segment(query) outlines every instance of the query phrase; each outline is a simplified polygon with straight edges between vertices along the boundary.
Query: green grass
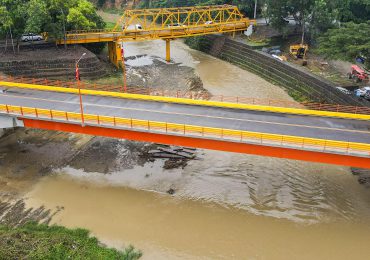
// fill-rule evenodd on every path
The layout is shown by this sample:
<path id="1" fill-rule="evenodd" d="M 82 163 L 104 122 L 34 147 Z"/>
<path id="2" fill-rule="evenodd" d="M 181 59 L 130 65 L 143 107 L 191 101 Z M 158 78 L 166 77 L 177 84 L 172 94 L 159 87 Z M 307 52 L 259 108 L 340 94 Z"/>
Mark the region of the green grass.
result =
<path id="1" fill-rule="evenodd" d="M 127 247 L 123 252 L 112 248 L 108 248 L 100 244 L 97 238 L 89 236 L 89 231 L 82 229 L 69 229 L 59 226 L 52 226 L 42 225 L 35 223 L 29 223 L 23 226 L 15 228 L 4 226 L 0 226 L 0 259 L 113 259 L 132 260 L 139 259 L 143 253 L 136 250 L 131 246 Z"/>
<path id="2" fill-rule="evenodd" d="M 104 8 L 100 10 L 102 10 L 102 11 L 107 13 L 114 14 L 122 15 L 124 10 L 123 9 L 111 8 Z"/>
<path id="3" fill-rule="evenodd" d="M 256 40 L 246 39 L 245 42 L 248 46 L 255 48 L 260 48 L 265 47 L 270 45 L 270 39 L 258 40 Z"/>
<path id="4" fill-rule="evenodd" d="M 113 29 L 115 27 L 116 23 L 109 22 L 105 22 L 106 24 L 105 29 Z"/>

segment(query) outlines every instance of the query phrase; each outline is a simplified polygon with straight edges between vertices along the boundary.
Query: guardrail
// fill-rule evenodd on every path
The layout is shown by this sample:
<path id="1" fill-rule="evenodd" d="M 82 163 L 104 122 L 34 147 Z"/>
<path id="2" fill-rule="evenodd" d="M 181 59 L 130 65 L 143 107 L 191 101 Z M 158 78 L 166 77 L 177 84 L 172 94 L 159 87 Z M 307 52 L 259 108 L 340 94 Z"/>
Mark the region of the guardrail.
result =
<path id="1" fill-rule="evenodd" d="M 74 124 L 80 124 L 83 118 L 85 125 L 98 126 L 108 128 L 114 128 L 129 129 L 135 131 L 146 131 L 171 135 L 180 135 L 199 138 L 217 139 L 226 141 L 255 144 L 260 145 L 271 146 L 330 153 L 335 153 L 348 155 L 366 157 L 370 157 L 370 144 L 355 143 L 302 137 L 272 134 L 217 128 L 206 127 L 200 126 L 144 120 L 88 114 L 84 114 L 82 119 L 81 113 L 35 108 L 18 106 L 0 105 L 0 113 L 21 117 L 52 121 L 59 121 Z"/>
<path id="2" fill-rule="evenodd" d="M 232 103 L 279 107 L 290 108 L 307 109 L 319 111 L 340 112 L 346 113 L 370 115 L 370 107 L 348 106 L 336 104 L 331 104 L 308 102 L 294 102 L 281 100 L 265 99 L 233 96 L 217 95 L 212 95 L 205 91 L 174 91 L 158 88 L 134 87 L 128 86 L 125 93 L 134 94 L 138 94 L 154 96 L 160 96 L 182 98 L 201 100 L 207 100 Z M 0 81 L 18 82 L 20 83 L 35 84 L 49 86 L 56 86 L 70 88 L 78 88 L 77 82 L 69 82 L 65 81 L 35 78 L 30 78 L 6 76 L 0 76 Z M 123 86 L 118 86 L 92 83 L 80 82 L 80 87 L 83 89 L 87 89 L 105 91 L 124 92 Z"/>

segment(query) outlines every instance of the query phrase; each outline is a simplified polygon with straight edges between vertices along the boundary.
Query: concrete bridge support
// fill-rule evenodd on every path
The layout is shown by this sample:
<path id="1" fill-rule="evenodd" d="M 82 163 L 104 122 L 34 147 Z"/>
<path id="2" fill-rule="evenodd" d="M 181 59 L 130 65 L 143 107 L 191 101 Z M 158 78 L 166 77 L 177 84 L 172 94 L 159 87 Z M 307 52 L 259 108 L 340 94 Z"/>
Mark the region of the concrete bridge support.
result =
<path id="1" fill-rule="evenodd" d="M 165 40 L 166 42 L 166 61 L 169 62 L 170 62 L 171 57 L 170 56 L 170 43 L 171 39 L 167 39 Z"/>
<path id="2" fill-rule="evenodd" d="M 119 68 L 122 61 L 121 46 L 121 44 L 116 42 L 108 42 L 108 52 L 110 61 L 118 68 Z"/>
<path id="3" fill-rule="evenodd" d="M 19 120 L 15 117 L 0 115 L 0 129 L 2 130 L 7 128 L 20 127 L 24 127 L 24 124 L 22 120 Z"/>

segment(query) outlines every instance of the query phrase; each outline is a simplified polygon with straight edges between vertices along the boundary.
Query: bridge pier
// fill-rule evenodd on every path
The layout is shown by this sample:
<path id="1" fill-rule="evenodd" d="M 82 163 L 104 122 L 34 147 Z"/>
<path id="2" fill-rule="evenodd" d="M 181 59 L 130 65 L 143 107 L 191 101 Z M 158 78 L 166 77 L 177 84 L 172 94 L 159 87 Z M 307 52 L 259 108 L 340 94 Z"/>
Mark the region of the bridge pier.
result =
<path id="1" fill-rule="evenodd" d="M 0 129 L 2 130 L 8 128 L 20 127 L 24 127 L 23 121 L 18 119 L 15 117 L 10 116 L 6 116 L 0 115 Z M 1 136 L 1 132 L 0 134 Z"/>
<path id="2" fill-rule="evenodd" d="M 171 57 L 170 56 L 170 43 L 171 39 L 167 39 L 165 40 L 166 42 L 166 61 L 169 62 L 170 62 Z"/>
<path id="3" fill-rule="evenodd" d="M 110 61 L 118 68 L 119 68 L 122 61 L 121 50 L 121 44 L 116 42 L 108 42 L 108 53 Z"/>

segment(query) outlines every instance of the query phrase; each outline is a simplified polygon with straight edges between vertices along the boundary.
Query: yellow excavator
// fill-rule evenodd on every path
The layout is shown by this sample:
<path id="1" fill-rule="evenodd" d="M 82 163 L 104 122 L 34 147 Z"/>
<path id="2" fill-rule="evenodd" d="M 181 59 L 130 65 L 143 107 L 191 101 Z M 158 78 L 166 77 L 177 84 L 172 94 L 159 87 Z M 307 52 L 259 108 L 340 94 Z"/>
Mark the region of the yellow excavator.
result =
<path id="1" fill-rule="evenodd" d="M 303 24 L 303 30 L 301 42 L 302 43 L 298 44 L 290 45 L 290 56 L 291 54 L 294 58 L 295 59 L 303 59 L 303 63 L 302 64 L 303 66 L 307 65 L 306 54 L 309 48 L 310 47 L 306 44 L 304 44 L 305 32 L 305 27 Z"/>
<path id="2" fill-rule="evenodd" d="M 291 45 L 290 48 L 290 54 L 297 59 L 304 59 L 305 61 L 307 50 L 308 52 L 308 45 L 306 44 L 300 43 L 302 44 Z"/>
<path id="3" fill-rule="evenodd" d="M 307 64 L 306 54 L 308 50 L 308 45 L 306 44 L 300 43 L 302 44 L 291 45 L 290 48 L 290 53 L 294 58 L 295 59 L 302 59 L 302 66 L 306 66 Z"/>

